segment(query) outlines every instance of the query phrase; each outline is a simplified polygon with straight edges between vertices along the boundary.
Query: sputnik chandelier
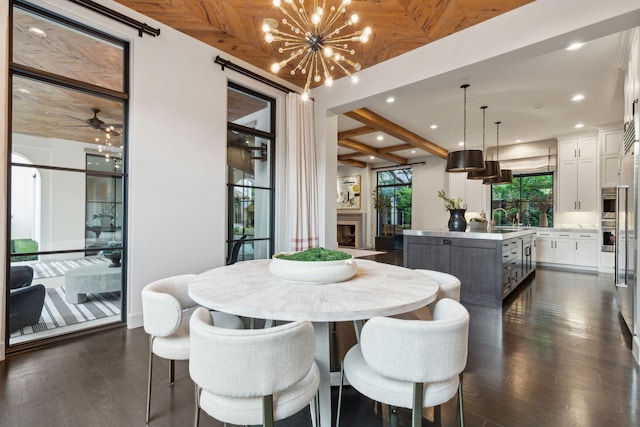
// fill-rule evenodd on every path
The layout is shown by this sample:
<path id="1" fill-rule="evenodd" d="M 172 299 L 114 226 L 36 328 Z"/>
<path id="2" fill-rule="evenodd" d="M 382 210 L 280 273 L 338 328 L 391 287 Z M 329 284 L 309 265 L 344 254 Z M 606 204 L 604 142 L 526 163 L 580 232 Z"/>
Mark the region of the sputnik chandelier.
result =
<path id="1" fill-rule="evenodd" d="M 366 43 L 372 32 L 370 27 L 347 34 L 342 34 L 344 30 L 357 24 L 359 19 L 355 13 L 340 24 L 341 18 L 346 17 L 346 6 L 350 5 L 352 0 L 342 0 L 339 6 L 326 7 L 326 0 L 314 0 L 311 14 L 305 10 L 305 0 L 284 0 L 284 6 L 281 0 L 273 0 L 273 4 L 286 16 L 281 21 L 285 29 L 277 29 L 278 23 L 273 19 L 265 20 L 262 29 L 265 34 L 265 40 L 269 43 L 281 41 L 282 45 L 278 49 L 279 53 L 289 52 L 289 57 L 272 65 L 271 70 L 275 73 L 291 62 L 294 67 L 290 73 L 294 75 L 299 72 L 307 77 L 302 98 L 308 100 L 311 81 L 318 83 L 324 79 L 324 84 L 330 87 L 333 83 L 332 73 L 337 67 L 350 77 L 353 82 L 357 82 L 357 76 L 352 73 L 361 70 L 361 65 L 348 59 L 345 55 L 354 55 L 355 51 L 349 46 L 350 42 Z"/>

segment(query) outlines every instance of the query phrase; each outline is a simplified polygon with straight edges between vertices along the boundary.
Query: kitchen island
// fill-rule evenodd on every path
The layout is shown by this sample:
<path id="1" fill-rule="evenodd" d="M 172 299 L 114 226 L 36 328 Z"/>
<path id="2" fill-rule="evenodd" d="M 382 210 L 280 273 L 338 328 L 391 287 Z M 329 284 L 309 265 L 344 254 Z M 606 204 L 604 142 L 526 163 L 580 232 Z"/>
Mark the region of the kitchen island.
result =
<path id="1" fill-rule="evenodd" d="M 526 228 L 513 228 L 511 229 L 496 229 L 488 231 L 456 232 L 445 230 L 404 230 L 404 267 L 416 269 L 429 269 L 449 273 L 461 279 L 461 302 L 494 307 L 500 307 L 503 300 L 523 281 L 535 271 L 535 230 Z"/>

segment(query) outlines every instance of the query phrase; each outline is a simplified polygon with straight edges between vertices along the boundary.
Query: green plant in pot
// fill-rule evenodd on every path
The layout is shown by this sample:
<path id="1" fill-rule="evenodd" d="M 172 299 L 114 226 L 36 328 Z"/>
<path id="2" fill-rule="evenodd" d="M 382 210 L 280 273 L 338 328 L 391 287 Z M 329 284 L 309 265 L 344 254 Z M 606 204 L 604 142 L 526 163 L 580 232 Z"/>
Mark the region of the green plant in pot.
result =
<path id="1" fill-rule="evenodd" d="M 448 227 L 450 231 L 460 231 L 464 232 L 466 230 L 467 224 L 465 217 L 466 208 L 462 208 L 462 204 L 463 202 L 461 198 L 454 199 L 447 196 L 443 190 L 439 190 L 437 193 L 438 197 L 445 202 L 445 209 L 449 211 L 450 216 L 448 223 Z"/>

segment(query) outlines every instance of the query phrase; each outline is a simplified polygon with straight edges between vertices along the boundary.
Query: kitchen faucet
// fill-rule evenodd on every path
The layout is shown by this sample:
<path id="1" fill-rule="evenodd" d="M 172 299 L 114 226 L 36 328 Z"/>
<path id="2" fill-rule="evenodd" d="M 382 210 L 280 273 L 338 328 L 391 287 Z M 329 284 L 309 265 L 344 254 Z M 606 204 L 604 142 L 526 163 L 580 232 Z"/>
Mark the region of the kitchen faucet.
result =
<path id="1" fill-rule="evenodd" d="M 505 215 L 507 218 L 508 220 L 508 212 L 503 208 L 497 208 L 493 210 L 491 216 L 491 224 L 492 226 L 495 225 L 495 212 L 498 211 L 503 211 Z"/>

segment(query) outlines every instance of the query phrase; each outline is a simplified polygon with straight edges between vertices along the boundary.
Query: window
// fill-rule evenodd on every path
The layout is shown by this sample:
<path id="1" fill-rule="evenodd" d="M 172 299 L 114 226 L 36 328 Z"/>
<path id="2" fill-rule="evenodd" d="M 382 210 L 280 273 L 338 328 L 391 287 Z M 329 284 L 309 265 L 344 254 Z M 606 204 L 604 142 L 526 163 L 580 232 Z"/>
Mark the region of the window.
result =
<path id="1" fill-rule="evenodd" d="M 495 212 L 495 225 L 511 225 L 516 223 L 528 226 L 553 226 L 553 173 L 547 173 L 515 175 L 511 184 L 497 185 L 492 186 L 492 199 L 491 204 L 492 212 L 496 209 L 502 209 Z"/>
<path id="2" fill-rule="evenodd" d="M 403 229 L 411 229 L 412 201 L 412 168 L 404 168 L 402 169 L 387 170 L 377 172 L 376 179 L 377 187 L 374 194 L 376 198 L 381 204 L 377 209 L 376 218 L 376 230 L 377 236 L 394 236 L 394 248 L 402 248 L 403 240 Z"/>
<path id="3" fill-rule="evenodd" d="M 238 254 L 238 260 L 265 259 L 270 258 L 274 250 L 274 223 L 273 219 L 274 203 L 274 180 L 275 100 L 230 82 L 228 92 L 227 172 L 228 206 L 227 260 L 232 252 L 234 244 L 246 236 Z"/>
<path id="4" fill-rule="evenodd" d="M 11 214 L 8 234 L 10 287 L 21 286 L 18 279 L 33 269 L 33 279 L 28 292 L 7 291 L 9 327 L 8 342 L 11 346 L 35 340 L 123 320 L 124 272 L 120 259 L 126 260 L 125 223 L 124 218 L 126 194 L 126 123 L 128 99 L 128 43 L 23 2 L 15 1 L 12 9 L 11 60 L 9 66 L 11 106 L 10 117 L 11 122 L 9 179 L 11 184 L 8 204 Z M 29 302 L 40 309 L 32 316 L 26 316 L 24 295 L 30 293 Z M 44 303 L 34 289 L 44 289 Z"/>

